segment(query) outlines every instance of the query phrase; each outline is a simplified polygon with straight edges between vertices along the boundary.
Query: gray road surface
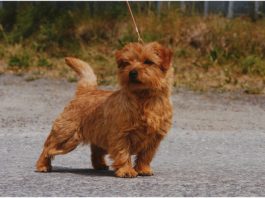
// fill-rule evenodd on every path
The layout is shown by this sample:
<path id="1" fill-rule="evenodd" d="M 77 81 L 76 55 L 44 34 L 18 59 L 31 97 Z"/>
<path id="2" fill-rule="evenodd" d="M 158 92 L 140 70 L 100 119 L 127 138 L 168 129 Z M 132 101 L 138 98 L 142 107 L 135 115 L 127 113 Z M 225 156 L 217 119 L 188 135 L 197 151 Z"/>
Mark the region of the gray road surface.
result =
<path id="1" fill-rule="evenodd" d="M 152 164 L 156 175 L 149 177 L 139 177 L 132 179 L 125 179 L 113 177 L 113 171 L 95 171 L 91 169 L 90 152 L 87 146 L 79 147 L 69 154 L 57 157 L 53 162 L 55 169 L 53 173 L 34 173 L 34 166 L 44 141 L 51 127 L 51 123 L 73 95 L 76 85 L 60 80 L 47 80 L 43 79 L 30 82 L 26 82 L 23 77 L 19 77 L 7 75 L 0 75 L 0 160 L 0 196 L 7 196 L 265 196 L 265 96 L 251 96 L 236 94 L 201 94 L 184 91 L 178 91 L 173 94 L 174 110 L 174 126 L 160 148 Z"/>

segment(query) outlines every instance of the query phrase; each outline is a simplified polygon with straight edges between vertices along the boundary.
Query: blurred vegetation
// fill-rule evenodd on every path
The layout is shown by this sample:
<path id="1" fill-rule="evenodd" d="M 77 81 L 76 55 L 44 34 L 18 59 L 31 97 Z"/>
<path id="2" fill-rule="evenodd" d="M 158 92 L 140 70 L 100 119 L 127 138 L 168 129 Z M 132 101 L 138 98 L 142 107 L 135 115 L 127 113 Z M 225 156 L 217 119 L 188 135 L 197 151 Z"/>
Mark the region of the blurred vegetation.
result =
<path id="1" fill-rule="evenodd" d="M 0 12 L 0 58 L 6 63 L 6 67 L 0 66 L 0 70 L 11 71 L 20 74 L 26 72 L 32 75 L 31 79 L 36 79 L 42 76 L 59 77 L 64 77 L 71 82 L 76 81 L 76 76 L 64 63 L 63 56 L 76 56 L 90 63 L 96 71 L 100 84 L 109 84 L 116 83 L 116 66 L 114 56 L 114 51 L 127 43 L 138 41 L 125 2 L 5 2 Z M 219 15 L 211 15 L 206 18 L 198 14 L 193 8 L 190 12 L 182 13 L 178 4 L 174 3 L 163 5 L 158 15 L 156 4 L 148 2 L 132 2 L 131 5 L 144 42 L 158 41 L 172 48 L 174 52 L 175 86 L 180 87 L 187 87 L 191 89 L 204 91 L 210 89 L 215 89 L 221 91 L 237 90 L 242 89 L 247 93 L 265 93 L 265 19 L 260 19 L 255 21 L 247 17 L 239 17 L 231 20 Z"/>

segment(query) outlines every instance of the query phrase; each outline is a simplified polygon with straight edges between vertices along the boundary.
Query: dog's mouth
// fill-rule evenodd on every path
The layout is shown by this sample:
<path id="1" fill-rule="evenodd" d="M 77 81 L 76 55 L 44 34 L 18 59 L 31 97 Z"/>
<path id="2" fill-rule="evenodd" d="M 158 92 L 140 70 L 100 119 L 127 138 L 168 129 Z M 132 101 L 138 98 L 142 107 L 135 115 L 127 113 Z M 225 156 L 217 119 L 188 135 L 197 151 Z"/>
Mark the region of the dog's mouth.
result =
<path id="1" fill-rule="evenodd" d="M 142 84 L 141 81 L 140 81 L 137 79 L 130 79 L 130 83 L 137 84 Z"/>

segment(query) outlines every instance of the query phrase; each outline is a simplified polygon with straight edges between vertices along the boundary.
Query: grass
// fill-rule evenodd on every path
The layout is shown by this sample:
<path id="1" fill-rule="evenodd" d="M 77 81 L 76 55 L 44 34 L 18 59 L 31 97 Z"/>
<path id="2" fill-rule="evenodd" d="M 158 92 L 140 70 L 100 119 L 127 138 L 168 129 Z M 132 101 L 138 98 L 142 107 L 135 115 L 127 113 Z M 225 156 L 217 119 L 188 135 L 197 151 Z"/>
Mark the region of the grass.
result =
<path id="1" fill-rule="evenodd" d="M 11 67 L 18 67 L 25 68 L 29 67 L 30 63 L 30 58 L 28 54 L 23 54 L 21 55 L 11 55 L 9 59 L 8 66 Z"/>
<path id="2" fill-rule="evenodd" d="M 48 60 L 44 58 L 39 58 L 37 64 L 37 66 L 41 67 L 52 68 L 52 63 Z"/>
<path id="3" fill-rule="evenodd" d="M 175 73 L 174 78 L 174 85 L 177 87 L 185 87 L 194 90 L 204 91 L 211 90 L 231 91 L 238 90 L 243 90 L 247 93 L 254 94 L 258 94 L 265 93 L 265 19 L 254 22 L 247 18 L 237 18 L 230 20 L 220 16 L 212 16 L 205 18 L 198 16 L 184 16 L 176 12 L 170 12 L 163 14 L 159 18 L 151 12 L 147 16 L 142 14 L 136 14 L 136 19 L 144 41 L 158 41 L 172 48 L 174 55 L 173 65 Z M 7 41 L 0 48 L 0 56 L 8 65 L 5 71 L 23 72 L 28 73 L 39 71 L 38 77 L 43 76 L 47 76 L 55 78 L 64 78 L 73 83 L 77 80 L 75 74 L 64 64 L 63 56 L 76 56 L 90 63 L 94 69 L 98 77 L 99 84 L 116 84 L 116 66 L 114 56 L 115 50 L 120 48 L 126 44 L 137 40 L 136 34 L 128 17 L 121 18 L 118 20 L 109 19 L 107 22 L 101 18 L 82 17 L 77 13 L 71 13 L 71 16 L 64 16 L 68 21 L 75 21 L 75 25 L 71 29 L 71 33 L 67 32 L 66 36 L 63 35 L 61 30 L 57 30 L 56 23 L 62 30 L 63 26 L 59 25 L 63 20 L 57 19 L 55 24 L 44 24 L 40 26 L 39 30 L 26 39 L 15 43 Z M 11 38 L 12 32 L 8 33 L 4 32 L 5 37 Z"/>

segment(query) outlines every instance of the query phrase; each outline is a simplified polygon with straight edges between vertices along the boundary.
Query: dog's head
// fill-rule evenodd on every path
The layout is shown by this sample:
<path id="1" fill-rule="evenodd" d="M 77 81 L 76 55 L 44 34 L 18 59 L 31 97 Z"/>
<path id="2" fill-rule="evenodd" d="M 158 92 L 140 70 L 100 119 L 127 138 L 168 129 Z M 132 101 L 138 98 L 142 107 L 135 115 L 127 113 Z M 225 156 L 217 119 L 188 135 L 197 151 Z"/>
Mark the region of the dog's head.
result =
<path id="1" fill-rule="evenodd" d="M 147 44 L 133 43 L 128 44 L 122 49 L 116 52 L 116 59 L 118 66 L 118 76 L 120 84 L 123 88 L 130 90 L 142 90 L 146 89 L 153 90 L 161 89 L 169 85 L 168 74 L 170 70 L 172 62 L 172 51 L 156 42 L 152 42 Z"/>

